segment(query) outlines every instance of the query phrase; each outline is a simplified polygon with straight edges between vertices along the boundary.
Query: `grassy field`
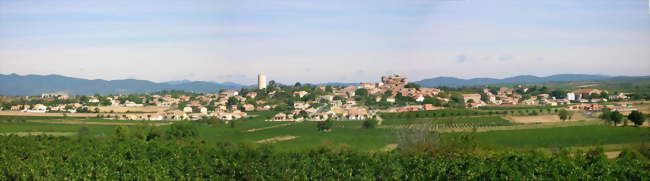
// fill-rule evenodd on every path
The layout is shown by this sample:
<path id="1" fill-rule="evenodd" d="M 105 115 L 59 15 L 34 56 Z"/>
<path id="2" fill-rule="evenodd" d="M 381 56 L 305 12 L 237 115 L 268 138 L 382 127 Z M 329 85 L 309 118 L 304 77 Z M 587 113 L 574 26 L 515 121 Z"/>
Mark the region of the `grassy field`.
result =
<path id="1" fill-rule="evenodd" d="M 493 116 L 487 116 L 485 117 L 478 117 L 456 118 L 429 118 L 407 119 L 391 119 L 383 121 L 381 125 L 397 125 L 420 124 L 431 124 L 438 127 L 480 127 L 499 126 L 503 126 L 514 125 L 517 123 L 512 123 L 505 119 L 501 117 Z"/>
<path id="2" fill-rule="evenodd" d="M 560 146 L 564 147 L 575 146 L 585 146 L 601 144 L 623 144 L 650 140 L 649 128 L 621 127 L 602 126 L 602 121 L 579 121 L 537 124 L 527 124 L 513 123 L 498 116 L 470 117 L 460 117 L 396 119 L 385 119 L 380 127 L 372 129 L 362 129 L 362 121 L 337 121 L 330 132 L 317 132 L 317 122 L 268 122 L 262 121 L 274 112 L 255 112 L 256 117 L 242 120 L 236 120 L 234 128 L 224 123 L 214 125 L 202 124 L 196 124 L 200 138 L 212 143 L 223 142 L 250 144 L 252 146 L 264 144 L 269 144 L 279 151 L 296 151 L 320 147 L 341 148 L 353 150 L 375 152 L 389 144 L 394 144 L 398 126 L 417 126 L 421 124 L 437 124 L 441 126 L 439 130 L 444 135 L 452 135 L 461 132 L 471 131 L 474 127 L 478 127 L 476 135 L 479 142 L 488 144 L 501 145 L 505 147 L 527 148 Z M 0 116 L 0 134 L 9 134 L 13 133 L 27 135 L 32 132 L 36 134 L 50 133 L 63 136 L 75 136 L 69 133 L 77 133 L 81 127 L 88 127 L 91 136 L 112 135 L 120 123 L 129 123 L 128 127 L 132 128 L 143 121 L 109 120 L 97 118 L 80 118 Z M 292 137 L 293 139 L 267 143 L 255 143 L 261 140 L 271 139 L 278 137 Z M 156 128 L 166 130 L 169 126 L 163 125 Z M 146 121 L 156 123 L 165 123 L 170 121 Z M 103 123 L 106 125 L 86 124 L 88 123 Z M 64 122 L 81 124 L 60 124 Z"/>
<path id="3" fill-rule="evenodd" d="M 641 127 L 616 127 L 600 125 L 591 125 L 587 126 L 579 126 L 518 130 L 492 131 L 476 133 L 477 141 L 484 143 L 502 145 L 510 147 L 526 148 L 551 147 L 564 147 L 581 146 L 615 144 L 642 142 L 650 141 L 650 129 Z"/>

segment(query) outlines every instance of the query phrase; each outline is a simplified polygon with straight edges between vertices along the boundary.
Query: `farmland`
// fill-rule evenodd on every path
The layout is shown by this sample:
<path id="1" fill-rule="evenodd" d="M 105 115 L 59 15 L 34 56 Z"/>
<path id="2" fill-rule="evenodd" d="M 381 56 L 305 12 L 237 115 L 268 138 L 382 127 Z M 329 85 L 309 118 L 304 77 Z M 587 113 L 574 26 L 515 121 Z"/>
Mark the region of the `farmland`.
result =
<path id="1" fill-rule="evenodd" d="M 275 141 L 262 144 L 273 144 L 278 151 L 292 151 L 307 150 L 325 146 L 332 148 L 353 150 L 367 152 L 376 152 L 387 145 L 396 143 L 395 133 L 404 128 L 420 127 L 425 125 L 435 131 L 445 134 L 456 134 L 460 132 L 477 131 L 476 136 L 479 142 L 514 148 L 546 148 L 550 146 L 560 146 L 565 147 L 607 144 L 622 144 L 647 141 L 648 128 L 618 127 L 604 126 L 601 121 L 579 121 L 544 123 L 521 123 L 513 122 L 500 116 L 483 114 L 475 117 L 473 112 L 467 111 L 471 116 L 404 118 L 383 119 L 382 124 L 372 129 L 366 129 L 362 128 L 363 121 L 335 121 L 331 132 L 319 132 L 316 128 L 317 122 L 269 122 L 263 121 L 274 112 L 253 112 L 254 117 L 236 121 L 230 125 L 222 122 L 212 123 L 195 123 L 198 130 L 198 137 L 209 142 L 226 142 L 254 144 L 259 141 L 279 137 L 296 137 L 291 139 L 282 141 Z M 93 136 L 113 134 L 118 126 L 126 126 L 133 127 L 154 125 L 162 131 L 166 130 L 173 121 L 142 121 L 110 120 L 97 118 L 57 117 L 38 117 L 0 116 L 0 132 L 5 135 L 13 133 L 27 135 L 31 132 L 37 134 L 48 133 L 56 135 L 72 136 L 68 133 L 77 133 L 82 127 L 86 127 Z M 448 111 L 449 114 L 463 114 L 463 112 Z M 441 111 L 433 111 L 429 113 L 441 114 Z"/>
<path id="2" fill-rule="evenodd" d="M 517 123 L 505 118 L 511 114 L 503 115 L 458 111 L 444 112 L 455 116 L 426 117 L 408 118 L 386 118 L 374 128 L 363 128 L 363 121 L 335 121 L 330 132 L 318 131 L 316 122 L 269 122 L 263 121 L 275 113 L 271 111 L 250 112 L 253 117 L 229 122 L 205 120 L 187 122 L 183 121 L 137 121 L 106 119 L 91 117 L 64 117 L 0 116 L 0 153 L 0 180 L 29 179 L 112 179 L 129 178 L 152 179 L 188 179 L 193 178 L 216 179 L 323 179 L 328 178 L 363 179 L 379 177 L 395 179 L 458 180 L 486 178 L 497 179 L 515 178 L 522 179 L 531 178 L 568 179 L 575 178 L 639 180 L 650 177 L 647 146 L 650 135 L 647 127 L 621 127 L 605 126 L 601 120 L 534 123 Z M 434 131 L 440 133 L 431 140 L 411 145 L 398 138 L 407 128 L 432 128 L 426 132 Z M 181 125 L 187 125 L 196 129 L 196 134 L 172 133 Z M 552 114 L 545 114 L 537 117 L 548 117 Z M 430 145 L 423 148 L 417 145 Z M 438 114 L 443 111 L 430 112 Z"/>
<path id="3" fill-rule="evenodd" d="M 524 148 L 535 148 L 564 147 L 581 146 L 615 144 L 641 142 L 650 140 L 650 131 L 648 128 L 632 127 L 616 127 L 600 125 L 591 125 L 587 126 L 575 126 L 569 127 L 547 128 L 519 130 L 497 131 L 491 131 L 476 133 L 477 140 L 482 143 L 495 144 L 511 147 Z"/>

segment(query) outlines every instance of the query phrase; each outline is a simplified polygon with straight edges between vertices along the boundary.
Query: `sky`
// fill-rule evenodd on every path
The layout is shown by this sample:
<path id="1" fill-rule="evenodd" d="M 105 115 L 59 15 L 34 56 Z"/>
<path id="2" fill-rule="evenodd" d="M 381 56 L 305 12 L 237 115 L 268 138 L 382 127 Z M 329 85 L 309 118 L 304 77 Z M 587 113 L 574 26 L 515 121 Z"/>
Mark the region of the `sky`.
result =
<path id="1" fill-rule="evenodd" d="M 569 73 L 616 75 L 650 75 L 650 7 L 648 0 L 353 0 L 325 0 L 315 1 L 293 0 L 113 0 L 109 1 L 65 0 L 0 0 L 0 74 L 52 74 L 91 79 L 141 79 L 159 82 L 184 79 L 201 81 L 232 82 L 251 84 L 255 82 L 257 74 L 264 73 L 268 79 L 284 83 L 303 82 L 358 82 L 379 81 L 380 76 L 395 73 L 407 76 L 412 80 L 444 76 L 464 78 L 487 77 L 500 78 L 522 75 L 544 76 Z"/>

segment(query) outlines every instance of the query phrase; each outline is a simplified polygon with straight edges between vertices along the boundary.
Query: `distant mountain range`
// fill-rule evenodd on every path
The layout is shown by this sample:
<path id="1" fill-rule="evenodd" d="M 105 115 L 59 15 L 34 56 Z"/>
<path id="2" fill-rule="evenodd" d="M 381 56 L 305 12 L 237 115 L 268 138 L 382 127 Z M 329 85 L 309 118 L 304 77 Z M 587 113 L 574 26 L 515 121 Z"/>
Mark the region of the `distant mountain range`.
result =
<path id="1" fill-rule="evenodd" d="M 544 77 L 540 77 L 529 75 L 523 75 L 501 79 L 489 78 L 484 78 L 462 79 L 457 78 L 453 77 L 440 77 L 422 80 L 414 82 L 424 87 L 451 86 L 453 87 L 462 86 L 474 86 L 489 85 L 511 83 L 534 83 L 557 82 L 577 81 L 596 80 L 621 79 L 642 78 L 650 78 L 650 76 L 613 76 L 599 75 L 577 74 L 560 74 Z"/>
<path id="2" fill-rule="evenodd" d="M 8 75 L 0 74 L 0 95 L 23 96 L 31 96 L 60 91 L 64 91 L 71 95 L 91 95 L 96 93 L 105 94 L 125 94 L 154 92 L 164 90 L 178 90 L 207 93 L 214 92 L 224 89 L 238 89 L 242 88 L 253 87 L 249 85 L 244 85 L 231 82 L 217 83 L 219 82 L 195 81 L 183 80 L 158 83 L 150 81 L 130 79 L 109 81 L 100 79 L 93 80 L 67 77 L 59 75 L 22 75 L 12 74 Z M 517 76 L 503 79 L 485 78 L 463 79 L 451 77 L 440 77 L 422 80 L 414 82 L 425 87 L 450 86 L 472 86 L 489 85 L 509 83 L 535 83 L 554 82 L 573 81 L 596 80 L 619 79 L 644 78 L 650 78 L 650 76 L 616 76 L 573 74 L 561 74 L 544 77 L 540 77 L 528 75 Z M 333 82 L 329 83 L 314 84 L 317 85 L 335 85 L 339 86 L 358 85 L 358 83 L 344 83 Z"/>
<path id="3" fill-rule="evenodd" d="M 127 79 L 123 80 L 111 80 L 109 81 L 100 79 L 92 80 L 68 77 L 57 75 L 22 75 L 12 74 L 8 75 L 0 74 L 0 95 L 23 96 L 30 96 L 39 95 L 45 93 L 61 91 L 66 92 L 71 95 L 91 95 L 96 93 L 105 94 L 122 94 L 143 93 L 154 92 L 164 90 L 179 90 L 197 92 L 217 92 L 222 89 L 238 89 L 246 86 L 230 83 L 221 83 L 198 81 L 177 81 L 160 83 L 144 80 Z"/>

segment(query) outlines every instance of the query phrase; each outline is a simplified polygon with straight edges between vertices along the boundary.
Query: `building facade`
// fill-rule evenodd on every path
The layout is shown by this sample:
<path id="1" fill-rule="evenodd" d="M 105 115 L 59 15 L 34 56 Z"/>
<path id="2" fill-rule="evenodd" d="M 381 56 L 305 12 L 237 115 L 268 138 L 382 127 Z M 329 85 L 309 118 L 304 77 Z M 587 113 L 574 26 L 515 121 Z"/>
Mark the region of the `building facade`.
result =
<path id="1" fill-rule="evenodd" d="M 267 87 L 267 85 L 266 76 L 262 74 L 259 74 L 258 77 L 258 89 L 266 89 Z"/>

